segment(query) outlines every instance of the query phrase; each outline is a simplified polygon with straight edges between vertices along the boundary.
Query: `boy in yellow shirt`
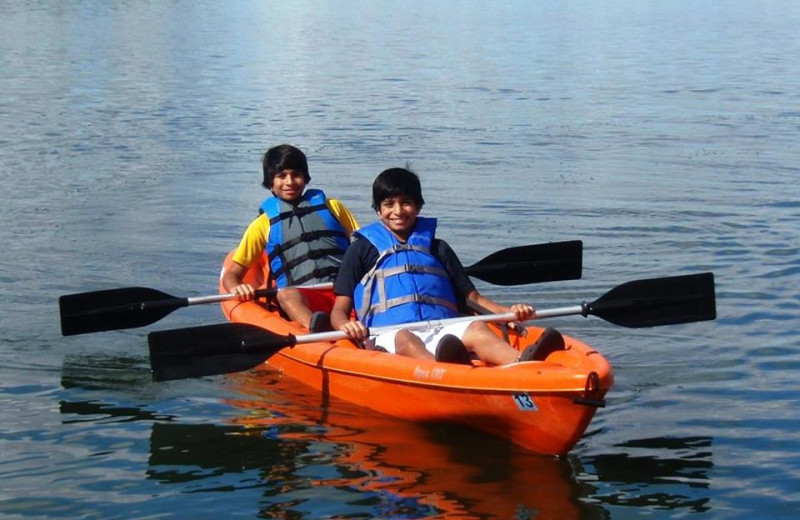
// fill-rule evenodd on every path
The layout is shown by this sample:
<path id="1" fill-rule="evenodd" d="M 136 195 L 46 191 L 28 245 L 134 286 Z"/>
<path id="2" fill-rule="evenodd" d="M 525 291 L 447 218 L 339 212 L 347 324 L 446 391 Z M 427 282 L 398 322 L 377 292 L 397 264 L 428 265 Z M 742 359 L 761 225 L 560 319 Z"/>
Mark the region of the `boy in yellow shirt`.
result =
<path id="1" fill-rule="evenodd" d="M 302 289 L 304 285 L 333 282 L 353 231 L 359 228 L 358 222 L 346 206 L 336 199 L 327 199 L 321 190 L 305 189 L 310 179 L 306 155 L 294 146 L 283 144 L 269 149 L 263 156 L 263 186 L 273 193 L 261 204 L 259 216 L 249 224 L 233 257 L 233 264 L 222 277 L 223 287 L 243 300 L 254 299 L 255 288 L 242 280 L 249 267 L 266 251 L 269 260 L 270 282 L 278 287 L 277 302 L 289 318 L 306 326 L 313 332 L 330 330 L 329 314 L 333 306 L 334 296 L 332 291 Z"/>

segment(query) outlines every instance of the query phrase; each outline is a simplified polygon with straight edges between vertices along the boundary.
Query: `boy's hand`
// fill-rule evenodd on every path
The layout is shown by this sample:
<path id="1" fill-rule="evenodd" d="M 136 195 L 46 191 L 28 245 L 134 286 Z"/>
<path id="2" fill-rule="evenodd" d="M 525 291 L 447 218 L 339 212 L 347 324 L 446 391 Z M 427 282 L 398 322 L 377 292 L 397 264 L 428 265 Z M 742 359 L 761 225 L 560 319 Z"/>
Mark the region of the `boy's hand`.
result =
<path id="1" fill-rule="evenodd" d="M 362 342 L 366 340 L 368 336 L 368 328 L 364 324 L 359 321 L 348 321 L 341 326 L 339 330 L 347 334 L 347 338 L 358 342 Z"/>
<path id="2" fill-rule="evenodd" d="M 244 301 L 252 300 L 255 296 L 255 289 L 251 285 L 246 283 L 242 283 L 232 288 L 230 292 L 236 295 L 239 300 Z"/>
<path id="3" fill-rule="evenodd" d="M 509 309 L 509 311 L 514 313 L 516 317 L 519 322 L 523 322 L 528 320 L 533 317 L 535 310 L 533 306 L 526 304 L 513 304 Z"/>

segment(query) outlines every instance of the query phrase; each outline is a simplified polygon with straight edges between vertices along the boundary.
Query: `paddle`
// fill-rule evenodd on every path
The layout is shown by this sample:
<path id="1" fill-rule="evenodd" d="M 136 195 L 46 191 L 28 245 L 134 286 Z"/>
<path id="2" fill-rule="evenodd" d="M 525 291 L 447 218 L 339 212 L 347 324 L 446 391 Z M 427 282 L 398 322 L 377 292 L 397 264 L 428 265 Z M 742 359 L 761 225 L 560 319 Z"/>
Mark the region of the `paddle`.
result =
<path id="1" fill-rule="evenodd" d="M 66 336 L 94 332 L 141 327 L 156 322 L 175 310 L 192 305 L 219 302 L 237 298 L 235 294 L 225 294 L 197 297 L 177 297 L 154 289 L 141 287 L 124 288 L 87 292 L 61 296 L 59 300 L 62 335 Z M 255 297 L 264 297 L 276 295 L 278 289 L 257 289 Z M 303 287 L 309 289 L 328 290 L 332 288 L 333 283 L 322 283 Z"/>
<path id="2" fill-rule="evenodd" d="M 338 340 L 347 337 L 344 332 L 338 331 L 301 335 L 280 335 L 254 325 L 238 323 L 228 323 L 216 325 L 153 332 L 148 335 L 153 379 L 159 381 L 235 372 L 255 367 L 280 350 L 297 344 Z M 536 311 L 533 319 L 572 315 L 596 316 L 616 325 L 632 328 L 649 327 L 716 319 L 715 293 L 713 272 L 699 274 L 632 281 L 619 285 L 591 303 L 584 302 L 575 306 Z M 483 321 L 506 322 L 516 320 L 515 313 L 507 313 L 453 318 L 439 321 L 427 321 L 403 324 L 401 328 L 409 330 L 422 330 L 465 321 Z M 370 334 L 378 334 L 398 327 L 391 326 L 371 329 Z"/>
<path id="3" fill-rule="evenodd" d="M 468 275 L 495 285 L 506 286 L 522 285 L 552 281 L 580 279 L 582 275 L 582 240 L 556 242 L 507 248 L 493 253 L 465 269 Z"/>
<path id="4" fill-rule="evenodd" d="M 197 297 L 178 297 L 153 289 L 141 287 L 124 288 L 64 295 L 59 298 L 62 334 L 66 336 L 94 332 L 141 327 L 156 322 L 175 310 L 192 305 L 218 302 L 237 298 L 232 294 Z M 467 274 L 497 285 L 518 285 L 557 280 L 580 279 L 582 269 L 582 241 L 570 241 L 514 247 L 495 252 L 466 269 Z M 303 289 L 331 290 L 331 282 L 304 286 Z M 256 292 L 257 297 L 273 296 L 277 289 L 261 289 Z"/>

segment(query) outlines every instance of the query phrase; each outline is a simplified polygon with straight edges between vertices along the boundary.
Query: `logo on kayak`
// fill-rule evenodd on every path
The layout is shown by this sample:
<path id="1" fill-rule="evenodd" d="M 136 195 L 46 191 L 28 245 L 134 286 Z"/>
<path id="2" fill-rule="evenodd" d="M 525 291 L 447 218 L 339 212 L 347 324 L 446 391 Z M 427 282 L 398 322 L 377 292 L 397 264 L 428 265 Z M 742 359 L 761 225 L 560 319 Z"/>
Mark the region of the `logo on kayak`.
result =
<path id="1" fill-rule="evenodd" d="M 537 407 L 532 399 L 529 394 L 525 393 L 515 394 L 512 397 L 518 408 L 522 411 L 538 411 Z"/>
<path id="2" fill-rule="evenodd" d="M 442 380 L 444 374 L 447 370 L 440 368 L 436 368 L 429 370 L 424 369 L 418 366 L 414 369 L 414 377 L 419 380 L 429 380 L 438 381 Z"/>

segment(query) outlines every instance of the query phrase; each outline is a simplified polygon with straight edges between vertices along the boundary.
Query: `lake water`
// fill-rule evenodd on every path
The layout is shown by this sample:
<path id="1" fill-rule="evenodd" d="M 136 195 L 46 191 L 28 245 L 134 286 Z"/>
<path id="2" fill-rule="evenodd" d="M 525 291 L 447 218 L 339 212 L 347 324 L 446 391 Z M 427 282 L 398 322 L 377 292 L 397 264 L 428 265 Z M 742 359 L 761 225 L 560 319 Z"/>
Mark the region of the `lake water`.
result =
<path id="1" fill-rule="evenodd" d="M 800 157 L 800 3 L 767 0 L 498 2 L 360 2 L 0 0 L 0 245 L 0 518 L 535 518 L 540 519 L 795 518 L 800 507 L 799 399 Z M 615 366 L 616 384 L 579 445 L 564 459 L 541 458 L 470 430 L 403 422 L 335 401 L 329 404 L 296 382 L 263 372 L 162 383 L 150 381 L 146 332 L 222 322 L 217 305 L 186 308 L 147 328 L 61 337 L 57 299 L 61 294 L 138 285 L 186 296 L 215 294 L 221 258 L 235 245 L 262 198 L 259 157 L 267 147 L 286 141 L 308 153 L 313 185 L 343 200 L 364 223 L 372 220 L 368 186 L 381 169 L 409 163 L 422 177 L 427 214 L 440 217 L 440 231 L 468 265 L 502 247 L 579 238 L 584 242 L 584 279 L 510 288 L 478 286 L 500 302 L 529 301 L 543 308 L 578 304 L 629 280 L 713 271 L 717 278 L 717 321 L 647 329 L 625 329 L 595 318 L 558 318 L 547 323 L 589 342 Z"/>

